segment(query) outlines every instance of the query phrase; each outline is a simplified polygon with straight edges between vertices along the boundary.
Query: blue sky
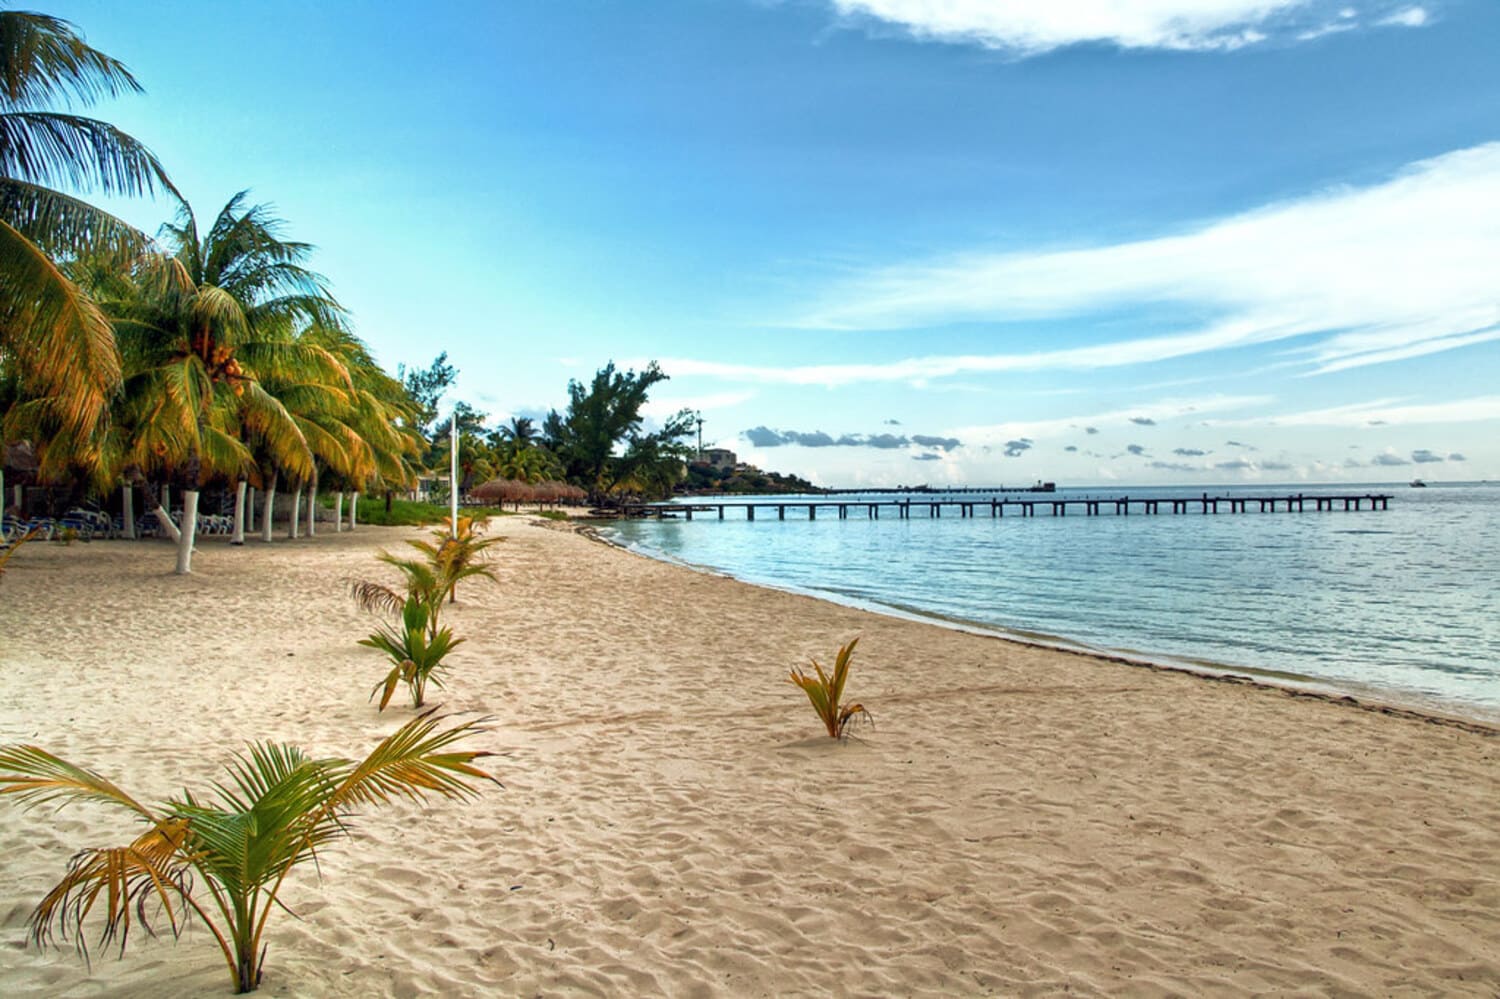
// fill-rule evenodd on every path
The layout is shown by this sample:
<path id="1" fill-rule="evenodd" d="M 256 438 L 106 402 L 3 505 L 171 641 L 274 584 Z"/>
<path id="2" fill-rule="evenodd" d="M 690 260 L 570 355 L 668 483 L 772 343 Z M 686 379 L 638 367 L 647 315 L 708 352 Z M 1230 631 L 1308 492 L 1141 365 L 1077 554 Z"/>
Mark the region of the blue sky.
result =
<path id="1" fill-rule="evenodd" d="M 93 44 L 128 63 L 148 91 L 96 111 L 151 145 L 202 217 L 244 187 L 279 210 L 291 235 L 318 245 L 315 259 L 383 364 L 425 366 L 440 349 L 461 369 L 457 395 L 502 419 L 563 405 L 568 378 L 585 379 L 608 360 L 638 367 L 656 358 L 672 379 L 658 388 L 652 410 L 700 409 L 706 441 L 828 485 L 1056 480 L 1063 484 L 1500 479 L 1500 5 L 1487 0 L 1094 0 L 1067 4 L 1040 0 L 517 0 L 416 5 L 379 2 L 73 2 L 36 4 L 75 23 Z M 149 202 L 114 206 L 150 230 L 168 209 Z"/>

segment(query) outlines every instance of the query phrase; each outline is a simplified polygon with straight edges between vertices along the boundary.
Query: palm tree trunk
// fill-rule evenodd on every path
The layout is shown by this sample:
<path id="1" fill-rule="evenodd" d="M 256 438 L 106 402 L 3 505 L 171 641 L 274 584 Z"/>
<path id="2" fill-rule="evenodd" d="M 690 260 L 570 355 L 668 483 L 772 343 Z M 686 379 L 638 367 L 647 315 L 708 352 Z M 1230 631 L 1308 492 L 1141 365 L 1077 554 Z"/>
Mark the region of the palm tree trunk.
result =
<path id="1" fill-rule="evenodd" d="M 183 522 L 178 540 L 176 570 L 176 574 L 190 574 L 194 540 L 196 532 L 196 521 L 199 493 L 197 489 L 187 489 L 183 495 Z"/>
<path id="2" fill-rule="evenodd" d="M 360 492 L 356 491 L 352 494 L 350 510 L 350 530 L 353 531 L 357 523 L 357 508 L 360 496 Z"/>
<path id="3" fill-rule="evenodd" d="M 181 543 L 181 532 L 176 523 L 172 521 L 167 505 L 169 501 L 169 485 L 164 484 L 160 493 L 154 505 L 153 512 L 164 532 L 175 542 Z M 144 487 L 147 503 L 151 502 L 152 497 L 149 482 Z"/>
<path id="4" fill-rule="evenodd" d="M 307 534 L 310 538 L 316 536 L 317 498 L 318 479 L 315 467 L 309 493 L 307 523 Z"/>
<path id="5" fill-rule="evenodd" d="M 300 483 L 293 494 L 291 516 L 290 520 L 288 538 L 293 539 L 300 537 L 300 523 L 302 488 Z"/>
<path id="6" fill-rule="evenodd" d="M 245 519 L 246 503 L 248 484 L 246 480 L 242 479 L 237 482 L 236 498 L 234 511 L 233 530 L 231 544 L 239 546 L 244 544 Z"/>
<path id="7" fill-rule="evenodd" d="M 133 489 L 130 483 L 127 481 L 122 484 L 122 519 L 123 535 L 125 539 L 136 540 L 136 531 L 133 496 Z"/>
<path id="8" fill-rule="evenodd" d="M 341 490 L 336 492 L 335 501 L 335 533 L 341 532 L 343 528 L 343 502 L 344 492 Z"/>
<path id="9" fill-rule="evenodd" d="M 262 540 L 266 542 L 272 541 L 272 527 L 274 516 L 274 504 L 278 474 L 273 472 L 269 479 L 266 489 L 262 517 L 263 521 L 262 528 Z"/>

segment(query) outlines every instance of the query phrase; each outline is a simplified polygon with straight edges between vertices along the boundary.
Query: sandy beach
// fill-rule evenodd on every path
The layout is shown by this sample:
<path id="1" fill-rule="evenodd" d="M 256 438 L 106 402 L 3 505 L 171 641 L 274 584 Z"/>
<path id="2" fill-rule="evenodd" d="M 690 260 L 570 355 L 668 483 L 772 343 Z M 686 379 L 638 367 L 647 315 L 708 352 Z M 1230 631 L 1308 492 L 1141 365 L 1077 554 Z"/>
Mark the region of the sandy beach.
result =
<path id="1" fill-rule="evenodd" d="M 295 873 L 284 898 L 298 917 L 274 921 L 262 994 L 291 996 L 624 995 L 1495 995 L 1500 992 L 1500 739 L 1495 732 L 1044 649 L 871 614 L 651 561 L 522 516 L 494 522 L 500 584 L 466 584 L 447 620 L 466 639 L 436 700 L 448 713 L 489 715 L 489 768 L 503 784 L 473 801 L 400 806 L 357 818 L 354 836 Z M 322 754 L 361 755 L 412 713 L 399 700 L 381 716 L 366 695 L 385 670 L 378 653 L 355 645 L 376 623 L 345 595 L 348 578 L 392 579 L 371 556 L 417 532 L 363 526 L 354 533 L 234 548 L 206 539 L 189 578 L 173 576 L 171 548 L 156 541 L 27 546 L 0 582 L 1 743 L 36 743 L 152 799 L 215 780 L 227 755 L 250 740 L 289 740 Z M 111 813 L 75 807 L 57 815 L 0 801 L 0 993 L 6 996 L 227 995 L 228 977 L 213 939 L 199 926 L 177 941 L 133 935 L 126 958 L 25 948 L 27 915 L 79 847 L 125 842 L 130 825 Z M 829 741 L 786 671 L 860 637 L 849 690 L 876 718 L 847 746 Z"/>

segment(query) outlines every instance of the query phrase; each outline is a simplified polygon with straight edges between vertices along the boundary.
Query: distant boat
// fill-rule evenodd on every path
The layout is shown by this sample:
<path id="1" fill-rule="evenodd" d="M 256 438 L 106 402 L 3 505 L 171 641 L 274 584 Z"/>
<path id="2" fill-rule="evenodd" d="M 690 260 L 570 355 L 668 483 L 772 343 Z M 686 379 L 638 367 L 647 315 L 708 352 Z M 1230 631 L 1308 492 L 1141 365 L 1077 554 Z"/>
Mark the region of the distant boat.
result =
<path id="1" fill-rule="evenodd" d="M 1420 479 L 1415 479 L 1410 482 L 1410 486 L 1413 488 L 1426 488 L 1427 484 Z"/>

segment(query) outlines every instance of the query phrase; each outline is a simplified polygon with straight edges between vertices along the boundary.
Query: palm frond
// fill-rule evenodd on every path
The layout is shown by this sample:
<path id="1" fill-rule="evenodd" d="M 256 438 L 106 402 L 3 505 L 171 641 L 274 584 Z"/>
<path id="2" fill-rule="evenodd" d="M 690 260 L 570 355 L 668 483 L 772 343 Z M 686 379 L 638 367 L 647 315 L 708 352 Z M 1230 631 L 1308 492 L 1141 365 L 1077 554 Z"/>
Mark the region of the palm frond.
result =
<path id="1" fill-rule="evenodd" d="M 172 189 L 162 166 L 151 151 L 125 132 L 106 122 L 80 116 L 40 111 L 0 113 L 0 174 L 47 186 L 60 186 L 118 196 L 137 196 Z"/>
<path id="2" fill-rule="evenodd" d="M 155 824 L 127 847 L 86 850 L 73 857 L 62 880 L 50 890 L 30 916 L 31 937 L 38 946 L 49 945 L 54 929 L 65 940 L 71 930 L 79 951 L 88 954 L 83 925 L 102 895 L 105 901 L 104 923 L 99 944 L 106 947 L 118 937 L 120 953 L 124 952 L 132 922 L 132 910 L 144 929 L 154 934 L 149 906 L 152 901 L 159 903 L 175 936 L 180 931 L 180 919 L 191 906 L 189 864 L 180 852 L 187 833 L 185 822 L 169 819 Z M 174 907 L 174 899 L 187 904 L 180 910 Z"/>
<path id="3" fill-rule="evenodd" d="M 108 254 L 107 263 L 116 274 L 122 272 L 133 258 L 145 252 L 151 242 L 146 235 L 115 216 L 79 199 L 37 184 L 9 177 L 0 179 L 0 217 L 52 255 L 69 255 Z"/>
<path id="4" fill-rule="evenodd" d="M 0 748 L 0 794 L 12 794 L 32 806 L 55 803 L 58 807 L 77 802 L 96 802 L 125 807 L 148 820 L 155 821 L 156 815 L 108 780 L 93 771 L 73 765 L 38 747 L 30 745 L 12 745 Z"/>
<path id="5" fill-rule="evenodd" d="M 0 285 L 0 350 L 12 355 L 23 382 L 32 386 L 35 394 L 55 398 L 57 415 L 64 423 L 76 427 L 92 426 L 103 419 L 108 400 L 121 380 L 120 362 L 110 324 L 101 312 L 38 247 L 12 226 L 0 219 L 0 271 L 6 278 Z"/>
<path id="6" fill-rule="evenodd" d="M 354 581 L 350 583 L 350 594 L 362 610 L 400 615 L 405 603 L 406 597 L 383 585 L 368 581 Z"/>
<path id="7" fill-rule="evenodd" d="M 77 102 L 88 106 L 102 97 L 141 92 L 142 88 L 122 63 L 88 46 L 68 21 L 39 13 L 0 11 L 0 106 L 8 108 L 38 107 L 51 104 Z"/>
<path id="8" fill-rule="evenodd" d="M 429 710 L 407 722 L 384 740 L 342 780 L 330 799 L 330 808 L 340 809 L 363 805 L 381 805 L 398 796 L 418 800 L 430 793 L 451 798 L 470 798 L 478 793 L 469 780 L 487 780 L 498 784 L 491 775 L 470 764 L 476 759 L 492 755 L 483 751 L 449 751 L 448 747 L 471 734 L 483 731 L 479 721 L 468 721 L 440 731 L 437 726 L 445 718 Z"/>

